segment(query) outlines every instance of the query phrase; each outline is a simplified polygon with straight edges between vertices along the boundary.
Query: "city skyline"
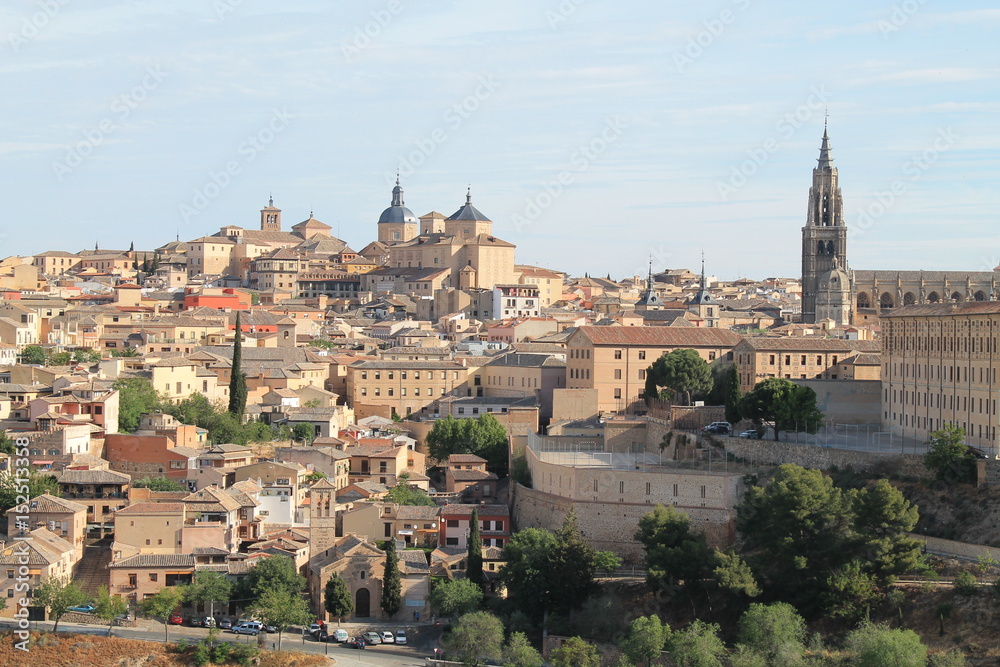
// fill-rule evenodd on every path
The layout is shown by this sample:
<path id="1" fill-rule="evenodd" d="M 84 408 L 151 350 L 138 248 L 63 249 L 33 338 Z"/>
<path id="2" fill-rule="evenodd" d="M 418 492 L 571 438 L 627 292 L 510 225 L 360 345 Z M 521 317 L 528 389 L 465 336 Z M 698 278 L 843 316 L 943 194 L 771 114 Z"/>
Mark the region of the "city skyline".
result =
<path id="1" fill-rule="evenodd" d="M 169 3 L 110 8 L 81 7 L 56 1 L 21 12 L 5 9 L 7 73 L 13 101 L 0 151 L 8 220 L 0 230 L 5 255 L 104 247 L 152 248 L 174 239 L 190 240 L 231 224 L 254 228 L 270 193 L 283 211 L 286 229 L 313 213 L 356 250 L 373 239 L 398 169 L 408 207 L 418 216 L 435 209 L 447 216 L 462 205 L 470 183 L 474 204 L 494 221 L 494 234 L 517 245 L 517 261 L 584 275 L 644 276 L 650 254 L 655 268 L 696 268 L 704 248 L 708 273 L 724 278 L 799 275 L 800 228 L 805 224 L 807 194 L 827 110 L 834 163 L 841 173 L 851 268 L 987 270 L 1000 263 L 992 216 L 997 207 L 998 142 L 990 118 L 1000 107 L 989 87 L 1000 71 L 982 59 L 1000 14 L 983 3 L 960 2 L 939 13 L 919 2 L 878 5 L 852 2 L 828 8 L 749 2 L 605 5 L 573 0 L 543 4 L 448 3 L 428 9 L 391 0 L 340 9 L 302 0 L 275 8 L 241 0 Z M 45 235 L 29 234 L 44 219 Z"/>

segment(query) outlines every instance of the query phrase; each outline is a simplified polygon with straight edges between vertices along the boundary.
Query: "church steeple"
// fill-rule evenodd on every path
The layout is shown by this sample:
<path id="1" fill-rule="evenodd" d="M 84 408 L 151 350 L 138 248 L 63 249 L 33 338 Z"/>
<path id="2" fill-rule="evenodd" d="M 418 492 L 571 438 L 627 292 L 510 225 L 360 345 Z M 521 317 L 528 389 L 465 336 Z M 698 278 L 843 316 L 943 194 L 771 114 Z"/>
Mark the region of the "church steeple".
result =
<path id="1" fill-rule="evenodd" d="M 826 170 L 831 170 L 833 167 L 833 160 L 831 156 L 828 132 L 827 129 L 827 123 L 825 119 L 824 124 L 824 132 L 820 149 L 820 156 L 818 159 L 818 164 L 817 169 Z"/>
<path id="2" fill-rule="evenodd" d="M 391 206 L 404 206 L 403 191 L 400 185 L 400 181 L 398 171 L 395 186 L 392 191 L 392 199 Z"/>

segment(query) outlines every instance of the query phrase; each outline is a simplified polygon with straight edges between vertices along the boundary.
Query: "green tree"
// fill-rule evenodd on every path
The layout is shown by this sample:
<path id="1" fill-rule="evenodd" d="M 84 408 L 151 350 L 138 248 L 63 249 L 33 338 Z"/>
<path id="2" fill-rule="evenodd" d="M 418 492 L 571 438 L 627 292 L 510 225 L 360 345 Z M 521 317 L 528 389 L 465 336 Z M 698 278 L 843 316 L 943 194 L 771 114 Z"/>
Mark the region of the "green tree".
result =
<path id="1" fill-rule="evenodd" d="M 469 581 L 478 586 L 482 586 L 484 581 L 483 574 L 483 566 L 482 543 L 480 532 L 478 513 L 478 509 L 474 507 L 470 521 L 470 529 L 467 544 L 467 562 L 466 577 Z"/>
<path id="2" fill-rule="evenodd" d="M 446 462 L 451 454 L 460 453 L 468 453 L 467 447 L 464 441 L 460 422 L 449 414 L 442 419 L 437 420 L 425 439 L 430 458 L 442 463 Z"/>
<path id="3" fill-rule="evenodd" d="M 724 377 L 723 398 L 725 409 L 725 419 L 732 424 L 737 424 L 742 418 L 741 409 L 741 405 L 743 394 L 739 378 L 739 371 L 736 364 L 731 364 L 727 369 Z"/>
<path id="4" fill-rule="evenodd" d="M 612 551 L 594 551 L 594 564 L 595 570 L 603 572 L 608 576 L 612 575 L 622 564 L 622 558 Z"/>
<path id="5" fill-rule="evenodd" d="M 298 573 L 293 558 L 277 555 L 272 555 L 260 559 L 257 565 L 249 569 L 247 575 L 238 583 L 233 592 L 233 598 L 244 601 L 244 606 L 249 606 L 258 601 L 265 591 L 272 589 L 280 589 L 294 595 L 299 595 L 305 587 L 307 580 Z"/>
<path id="6" fill-rule="evenodd" d="M 55 621 L 53 631 L 57 631 L 60 619 L 68 611 L 70 607 L 79 606 L 87 602 L 88 596 L 81 590 L 76 582 L 67 577 L 56 577 L 50 577 L 33 590 L 33 600 L 36 605 L 47 609 L 49 618 Z"/>
<path id="7" fill-rule="evenodd" d="M 241 314 L 238 310 L 236 318 L 230 383 L 229 388 L 229 413 L 242 422 L 247 400 L 246 376 L 242 371 L 242 341 Z"/>
<path id="8" fill-rule="evenodd" d="M 564 641 L 561 646 L 550 654 L 550 661 L 553 667 L 600 667 L 601 660 L 596 648 L 579 637 L 575 636 Z"/>
<path id="9" fill-rule="evenodd" d="M 911 630 L 903 629 L 891 629 L 884 625 L 866 624 L 848 635 L 846 643 L 848 651 L 852 654 L 851 664 L 857 667 L 924 667 L 927 661 L 927 648 L 922 644 L 919 636 Z"/>
<path id="10" fill-rule="evenodd" d="M 107 635 L 110 636 L 115 619 L 127 613 L 128 609 L 128 602 L 120 596 L 110 594 L 107 586 L 102 585 L 98 589 L 97 595 L 94 602 L 95 608 L 94 615 L 108 623 Z"/>
<path id="11" fill-rule="evenodd" d="M 659 658 L 670 637 L 671 631 L 669 625 L 663 624 L 657 615 L 638 617 L 631 622 L 628 633 L 621 646 L 624 653 L 631 661 L 639 665 L 648 665 Z"/>
<path id="12" fill-rule="evenodd" d="M 668 644 L 668 648 L 671 660 L 679 667 L 722 667 L 721 657 L 726 653 L 725 645 L 718 635 L 720 627 L 715 624 L 708 624 L 696 619 L 686 628 L 671 635 Z"/>
<path id="13" fill-rule="evenodd" d="M 437 503 L 423 489 L 401 482 L 389 490 L 385 497 L 385 502 L 401 505 L 422 506 L 436 506 Z"/>
<path id="14" fill-rule="evenodd" d="M 153 412 L 162 406 L 163 401 L 148 379 L 141 377 L 130 377 L 117 380 L 112 386 L 119 394 L 119 428 L 122 432 L 131 433 L 138 429 L 141 414 Z"/>
<path id="15" fill-rule="evenodd" d="M 645 394 L 647 398 L 660 398 L 659 387 L 667 387 L 676 395 L 683 396 L 683 405 L 690 405 L 692 394 L 703 394 L 712 389 L 712 374 L 709 365 L 694 349 L 678 349 L 665 354 L 651 364 L 646 373 Z"/>
<path id="16" fill-rule="evenodd" d="M 401 593 L 401 575 L 399 569 L 395 541 L 391 539 L 386 544 L 386 559 L 382 584 L 381 609 L 391 618 L 398 612 L 402 604 Z"/>
<path id="17" fill-rule="evenodd" d="M 806 624 L 804 620 L 792 606 L 786 603 L 780 602 L 771 604 L 753 604 L 744 612 L 739 621 L 739 642 L 755 653 L 766 658 L 766 664 L 776 667 L 788 667 L 799 664 L 805 651 Z"/>
<path id="18" fill-rule="evenodd" d="M 768 586 L 777 596 L 798 606 L 815 607 L 818 594 L 826 589 L 827 579 L 838 567 L 852 559 L 850 527 L 853 519 L 850 501 L 820 471 L 788 464 L 780 466 L 766 487 L 750 487 L 737 509 L 736 528 L 744 537 L 744 552 L 755 574 L 768 582 Z"/>
<path id="19" fill-rule="evenodd" d="M 955 576 L 953 584 L 954 590 L 961 595 L 969 597 L 977 594 L 979 590 L 978 582 L 974 574 L 968 570 L 963 570 Z"/>
<path id="20" fill-rule="evenodd" d="M 703 535 L 692 531 L 690 518 L 679 510 L 658 504 L 639 521 L 639 528 L 634 537 L 644 547 L 647 582 L 651 588 L 671 592 L 681 585 L 690 586 L 709 573 L 712 565 L 711 552 Z"/>
<path id="21" fill-rule="evenodd" d="M 504 634 L 503 626 L 499 619 L 491 614 L 481 611 L 467 614 L 461 617 L 453 627 L 452 632 L 446 641 L 447 651 L 464 664 L 478 667 L 486 664 L 488 660 L 493 660 L 501 657 Z"/>
<path id="22" fill-rule="evenodd" d="M 28 498 L 35 498 L 46 493 L 53 495 L 58 495 L 58 485 L 54 477 L 44 474 L 37 470 L 30 470 L 27 479 L 17 476 L 17 470 L 13 468 L 6 471 L 0 471 L 0 512 L 5 512 L 11 508 L 24 503 L 18 501 L 22 500 L 26 494 Z"/>
<path id="23" fill-rule="evenodd" d="M 46 354 L 44 349 L 38 345 L 26 345 L 21 352 L 21 363 L 33 365 L 44 365 L 46 361 Z"/>
<path id="24" fill-rule="evenodd" d="M 500 571 L 500 578 L 518 609 L 525 613 L 534 621 L 539 621 L 546 610 L 550 596 L 550 560 L 556 545 L 556 538 L 550 531 L 529 527 L 516 532 L 506 544 L 503 553 L 504 563 Z"/>
<path id="25" fill-rule="evenodd" d="M 146 615 L 159 620 L 164 624 L 165 641 L 169 641 L 169 626 L 168 619 L 181 605 L 184 595 L 182 588 L 177 586 L 169 586 L 163 588 L 155 594 L 143 599 L 139 604 L 140 610 Z"/>
<path id="26" fill-rule="evenodd" d="M 315 435 L 315 426 L 311 423 L 301 422 L 296 424 L 293 430 L 293 437 L 297 440 L 301 440 L 307 443 L 314 439 Z"/>
<path id="27" fill-rule="evenodd" d="M 815 433 L 823 421 L 823 413 L 817 408 L 815 391 L 808 387 L 798 385 L 785 378 L 768 378 L 756 384 L 754 388 L 742 398 L 739 409 L 742 416 L 753 420 L 758 427 L 764 424 L 771 424 L 774 430 L 774 439 L 778 441 L 780 432 L 791 430 Z"/>
<path id="28" fill-rule="evenodd" d="M 335 574 L 330 577 L 325 586 L 324 593 L 324 608 L 329 614 L 337 619 L 339 625 L 344 616 L 349 616 L 354 610 L 354 602 L 352 596 L 343 579 L 339 576 Z"/>
<path id="29" fill-rule="evenodd" d="M 923 460 L 925 468 L 934 473 L 938 480 L 954 483 L 974 482 L 976 474 L 976 460 L 965 443 L 966 429 L 949 424 L 931 433 L 927 442 L 928 450 L 925 454 Z"/>
<path id="30" fill-rule="evenodd" d="M 162 492 L 185 492 L 189 490 L 179 482 L 168 477 L 159 476 L 157 477 L 145 477 L 135 481 L 131 485 L 132 488 L 147 488 L 153 491 Z"/>
<path id="31" fill-rule="evenodd" d="M 265 625 L 274 626 L 278 633 L 277 647 L 280 651 L 282 634 L 289 627 L 293 625 L 306 625 L 312 616 L 308 603 L 301 595 L 280 589 L 268 589 L 262 594 L 257 602 L 252 608 L 252 615 L 260 620 Z"/>
<path id="32" fill-rule="evenodd" d="M 512 632 L 502 652 L 504 667 L 543 667 L 544 662 L 540 654 L 529 642 L 526 635 L 522 632 Z"/>
<path id="33" fill-rule="evenodd" d="M 919 520 L 918 509 L 907 500 L 900 490 L 893 486 L 885 478 L 866 489 L 852 492 L 850 499 L 854 516 L 853 527 L 857 543 L 854 549 L 858 555 L 864 554 L 864 570 L 874 576 L 876 582 L 882 586 L 890 585 L 898 575 L 912 571 L 919 566 L 921 555 L 921 542 L 910 537 Z"/>
<path id="34" fill-rule="evenodd" d="M 874 575 L 867 572 L 859 560 L 853 560 L 841 566 L 828 578 L 826 587 L 827 591 L 824 595 L 830 616 L 856 621 L 867 616 L 871 606 L 881 600 L 882 594 Z"/>
<path id="35" fill-rule="evenodd" d="M 131 347 L 114 348 L 111 352 L 111 357 L 116 358 L 132 358 L 140 356 L 138 349 Z"/>
<path id="36" fill-rule="evenodd" d="M 716 564 L 712 574 L 718 587 L 731 594 L 741 595 L 751 598 L 759 596 L 762 592 L 752 571 L 745 561 L 737 554 L 730 551 L 722 552 L 716 550 L 713 560 Z"/>
<path id="37" fill-rule="evenodd" d="M 477 610 L 483 602 L 483 590 L 466 578 L 440 582 L 435 584 L 430 595 L 431 606 L 439 615 L 447 617 L 459 617 Z"/>
<path id="38" fill-rule="evenodd" d="M 219 572 L 209 571 L 197 571 L 191 584 L 187 586 L 185 591 L 187 600 L 196 604 L 203 604 L 208 603 L 210 607 L 209 615 L 214 617 L 214 602 L 228 602 L 232 594 L 232 585 L 225 575 Z"/>
<path id="39" fill-rule="evenodd" d="M 555 533 L 555 545 L 551 552 L 548 567 L 550 575 L 548 607 L 556 611 L 564 612 L 579 608 L 593 592 L 596 568 L 594 550 L 581 534 L 576 519 L 575 510 L 571 509 L 566 515 L 562 525 Z"/>
<path id="40" fill-rule="evenodd" d="M 965 656 L 961 651 L 956 649 L 945 653 L 938 653 L 931 656 L 928 663 L 929 667 L 966 667 L 967 664 Z"/>
<path id="41" fill-rule="evenodd" d="M 503 426 L 492 414 L 487 413 L 474 420 L 463 420 L 463 434 L 470 452 L 486 460 L 488 469 L 502 478 L 508 475 L 509 462 L 508 447 L 509 440 L 507 432 Z"/>
<path id="42" fill-rule="evenodd" d="M 511 470 L 511 480 L 530 489 L 532 485 L 531 475 L 526 456 L 522 454 L 513 459 Z"/>

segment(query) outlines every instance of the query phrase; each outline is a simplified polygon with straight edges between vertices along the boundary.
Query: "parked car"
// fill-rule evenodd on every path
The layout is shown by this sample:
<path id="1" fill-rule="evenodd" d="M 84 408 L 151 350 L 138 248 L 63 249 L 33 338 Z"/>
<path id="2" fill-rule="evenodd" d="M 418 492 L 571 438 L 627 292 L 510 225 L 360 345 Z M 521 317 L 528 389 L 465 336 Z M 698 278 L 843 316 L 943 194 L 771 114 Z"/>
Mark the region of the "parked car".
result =
<path id="1" fill-rule="evenodd" d="M 231 621 L 227 619 L 219 619 L 217 622 L 217 626 L 219 629 L 230 630 L 232 629 L 233 625 Z"/>
<path id="2" fill-rule="evenodd" d="M 730 434 L 732 429 L 730 422 L 721 421 L 723 422 L 714 422 L 703 428 L 704 433 L 719 434 Z"/>
<path id="3" fill-rule="evenodd" d="M 362 634 L 362 636 L 366 643 L 372 645 L 377 645 L 382 643 L 381 637 L 378 632 L 370 631 Z"/>
<path id="4" fill-rule="evenodd" d="M 740 433 L 740 437 L 746 439 L 759 439 L 759 433 L 755 428 L 750 430 L 744 431 Z"/>
<path id="5" fill-rule="evenodd" d="M 204 621 L 203 617 L 194 616 L 190 618 L 189 623 L 193 627 L 204 627 Z"/>
<path id="6" fill-rule="evenodd" d="M 406 631 L 401 629 L 396 631 L 395 636 L 395 643 L 398 645 L 403 645 L 407 644 L 407 636 Z"/>
<path id="7" fill-rule="evenodd" d="M 174 613 L 169 616 L 168 621 L 169 624 L 178 625 L 183 625 L 183 616 L 178 613 Z"/>
<path id="8" fill-rule="evenodd" d="M 308 628 L 308 634 L 316 636 L 324 626 L 318 623 L 312 623 Z"/>
<path id="9" fill-rule="evenodd" d="M 71 607 L 67 610 L 72 612 L 87 613 L 87 614 L 91 613 L 95 610 L 95 606 L 92 604 L 87 604 L 79 606 Z"/>
<path id="10" fill-rule="evenodd" d="M 390 631 L 383 631 L 379 633 L 382 643 L 386 644 L 391 643 L 395 643 L 394 634 Z"/>
<path id="11" fill-rule="evenodd" d="M 988 457 L 984 451 L 978 448 L 971 446 L 966 446 L 966 456 L 977 459 L 987 459 Z"/>
<path id="12" fill-rule="evenodd" d="M 253 621 L 243 621 L 234 626 L 230 631 L 236 634 L 245 634 L 255 636 L 261 632 L 263 628 L 259 622 Z"/>
<path id="13" fill-rule="evenodd" d="M 203 617 L 202 620 L 202 627 L 209 628 L 215 628 L 217 625 L 216 620 L 212 617 Z"/>
<path id="14" fill-rule="evenodd" d="M 346 646 L 350 648 L 361 649 L 366 649 L 366 642 L 364 638 L 359 636 L 345 643 L 345 647 Z"/>
<path id="15" fill-rule="evenodd" d="M 349 636 L 346 630 L 338 628 L 339 629 L 334 630 L 333 635 L 328 635 L 334 639 L 332 640 L 337 642 L 342 643 L 349 641 Z"/>

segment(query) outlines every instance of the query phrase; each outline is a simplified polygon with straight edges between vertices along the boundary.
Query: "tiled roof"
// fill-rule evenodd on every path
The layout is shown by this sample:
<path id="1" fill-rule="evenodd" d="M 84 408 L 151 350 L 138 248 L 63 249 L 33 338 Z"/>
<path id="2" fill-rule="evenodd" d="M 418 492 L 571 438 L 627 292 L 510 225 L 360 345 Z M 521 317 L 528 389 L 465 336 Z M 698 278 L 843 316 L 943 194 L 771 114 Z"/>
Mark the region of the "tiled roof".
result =
<path id="1" fill-rule="evenodd" d="M 440 512 L 440 507 L 436 506 L 424 506 L 400 505 L 396 512 L 396 519 L 403 520 L 437 520 Z"/>
<path id="2" fill-rule="evenodd" d="M 666 327 L 584 326 L 578 328 L 576 335 L 586 336 L 594 345 L 621 345 L 677 347 L 733 347 L 741 340 L 741 336 L 725 329 L 717 328 L 688 328 Z"/>
<path id="3" fill-rule="evenodd" d="M 448 464 L 484 464 L 488 461 L 485 459 L 473 454 L 451 454 L 448 458 Z"/>
<path id="4" fill-rule="evenodd" d="M 900 307 L 879 315 L 880 319 L 900 317 L 957 316 L 974 315 L 984 315 L 1000 313 L 1000 302 L 994 301 L 971 301 L 963 303 L 948 303 L 912 305 Z"/>
<path id="5" fill-rule="evenodd" d="M 29 510 L 33 513 L 53 513 L 76 512 L 87 511 L 87 506 L 76 502 L 56 497 L 47 493 L 30 500 Z"/>
<path id="6" fill-rule="evenodd" d="M 748 346 L 755 350 L 760 350 L 818 352 L 869 352 L 880 353 L 882 344 L 878 341 L 872 341 L 789 336 L 776 337 L 762 336 L 753 336 L 744 338 L 742 346 Z"/>
<path id="7" fill-rule="evenodd" d="M 109 470 L 65 470 L 56 477 L 59 484 L 114 484 L 121 485 L 130 483 L 131 479 L 130 475 Z"/>
<path id="8" fill-rule="evenodd" d="M 452 476 L 456 481 L 467 482 L 493 479 L 497 479 L 497 475 L 493 473 L 476 470 L 453 470 L 449 469 L 448 474 Z"/>
<path id="9" fill-rule="evenodd" d="M 111 563 L 108 567 L 113 568 L 153 568 L 176 567 L 183 568 L 195 566 L 195 558 L 193 554 L 140 554 Z"/>
<path id="10" fill-rule="evenodd" d="M 175 502 L 137 502 L 129 505 L 118 510 L 115 515 L 146 514 L 175 514 L 182 513 L 184 509 L 183 503 Z"/>
<path id="11" fill-rule="evenodd" d="M 352 368 L 368 370 L 469 370 L 457 362 L 426 360 L 427 361 L 413 360 L 397 360 L 393 361 L 377 360 L 375 361 L 360 361 L 350 364 Z"/>

